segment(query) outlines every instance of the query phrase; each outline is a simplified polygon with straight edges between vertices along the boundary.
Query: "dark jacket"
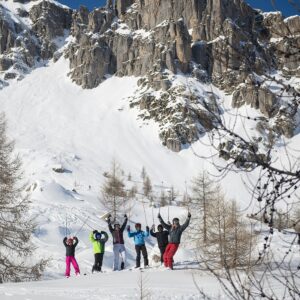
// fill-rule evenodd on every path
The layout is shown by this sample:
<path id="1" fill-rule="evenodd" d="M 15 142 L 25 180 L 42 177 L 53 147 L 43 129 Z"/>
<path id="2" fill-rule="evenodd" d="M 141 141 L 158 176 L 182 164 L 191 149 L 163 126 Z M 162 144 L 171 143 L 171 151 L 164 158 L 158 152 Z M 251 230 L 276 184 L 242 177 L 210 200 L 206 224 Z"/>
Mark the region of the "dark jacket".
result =
<path id="1" fill-rule="evenodd" d="M 159 220 L 162 226 L 169 231 L 169 243 L 176 244 L 180 244 L 181 236 L 183 232 L 188 226 L 190 221 L 190 217 L 188 217 L 184 224 L 177 227 L 167 224 L 163 221 L 162 217 L 159 217 Z"/>
<path id="2" fill-rule="evenodd" d="M 168 239 L 169 233 L 168 231 L 154 232 L 154 231 L 152 228 L 150 231 L 151 236 L 155 237 L 156 239 L 157 237 L 158 247 L 161 248 L 166 247 L 168 244 Z"/>
<path id="3" fill-rule="evenodd" d="M 124 230 L 125 230 L 128 219 L 126 217 L 119 231 L 114 229 L 111 224 L 111 222 L 109 218 L 108 223 L 109 231 L 111 232 L 113 239 L 113 244 L 124 244 L 124 240 L 123 235 Z"/>
<path id="4" fill-rule="evenodd" d="M 66 248 L 66 256 L 73 256 L 74 258 L 75 254 L 75 249 L 78 243 L 78 239 L 75 237 L 74 236 L 75 243 L 72 245 L 68 245 L 67 242 L 67 238 L 66 236 L 63 240 L 63 243 Z"/>

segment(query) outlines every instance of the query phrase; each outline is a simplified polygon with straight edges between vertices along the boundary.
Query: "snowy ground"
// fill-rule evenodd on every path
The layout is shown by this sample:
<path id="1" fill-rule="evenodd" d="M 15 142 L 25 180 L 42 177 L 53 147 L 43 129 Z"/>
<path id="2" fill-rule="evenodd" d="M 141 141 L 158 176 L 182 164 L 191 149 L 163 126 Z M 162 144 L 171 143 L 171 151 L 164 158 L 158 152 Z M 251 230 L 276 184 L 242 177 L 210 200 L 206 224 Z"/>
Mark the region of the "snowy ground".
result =
<path id="1" fill-rule="evenodd" d="M 99 274 L 66 279 L 47 281 L 43 281 L 34 283 L 6 284 L 0 287 L 0 296 L 2 300 L 38 300 L 42 299 L 49 300 L 55 299 L 56 300 L 93 299 L 97 300 L 114 299 L 141 299 L 140 295 L 141 291 L 140 287 L 141 277 L 145 286 L 144 293 L 149 295 L 153 299 L 202 299 L 200 294 L 193 281 L 193 273 L 197 283 L 209 290 L 212 291 L 209 295 L 218 297 L 222 293 L 216 286 L 216 282 L 207 276 L 203 277 L 202 273 L 189 270 L 180 270 L 172 272 L 168 271 L 159 271 L 147 270 L 142 272 L 138 271 L 129 271 Z M 219 299 L 226 299 L 223 296 Z"/>

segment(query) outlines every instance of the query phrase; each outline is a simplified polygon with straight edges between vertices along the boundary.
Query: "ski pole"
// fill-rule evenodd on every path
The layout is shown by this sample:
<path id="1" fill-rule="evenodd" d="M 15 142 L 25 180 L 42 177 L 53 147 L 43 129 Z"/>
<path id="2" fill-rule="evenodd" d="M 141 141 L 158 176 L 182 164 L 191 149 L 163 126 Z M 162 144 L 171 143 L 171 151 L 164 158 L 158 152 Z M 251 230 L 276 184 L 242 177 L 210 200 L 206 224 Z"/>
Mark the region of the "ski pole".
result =
<path id="1" fill-rule="evenodd" d="M 154 219 L 154 214 L 153 201 L 152 202 L 152 214 L 153 226 L 155 222 Z"/>
<path id="2" fill-rule="evenodd" d="M 74 236 L 77 236 L 81 231 L 89 218 L 88 216 L 85 221 L 77 232 L 76 232 Z"/>
<path id="3" fill-rule="evenodd" d="M 78 215 L 74 214 L 77 218 L 83 222 L 85 222 L 85 226 L 86 225 L 91 229 L 93 230 L 96 229 L 91 226 L 85 221 L 80 217 Z M 89 217 L 88 218 L 89 220 Z"/>
<path id="4" fill-rule="evenodd" d="M 144 201 L 143 202 L 142 200 L 144 213 L 146 224 L 148 226 L 147 218 L 146 213 Z"/>

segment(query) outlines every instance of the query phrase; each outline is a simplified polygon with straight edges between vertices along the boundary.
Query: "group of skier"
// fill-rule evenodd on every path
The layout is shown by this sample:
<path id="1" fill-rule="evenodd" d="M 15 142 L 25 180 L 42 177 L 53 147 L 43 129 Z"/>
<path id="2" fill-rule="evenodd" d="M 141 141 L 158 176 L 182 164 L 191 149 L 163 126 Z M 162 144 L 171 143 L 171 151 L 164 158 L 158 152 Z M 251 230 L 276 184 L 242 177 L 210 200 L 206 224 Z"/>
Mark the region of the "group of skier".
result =
<path id="1" fill-rule="evenodd" d="M 112 226 L 111 215 L 106 219 L 108 227 L 113 239 L 113 252 L 114 254 L 113 269 L 115 271 L 124 269 L 126 265 L 126 253 L 123 233 L 127 227 L 127 231 L 128 237 L 134 239 L 136 254 L 136 268 L 140 268 L 141 264 L 141 253 L 144 260 L 144 267 L 148 266 L 149 262 L 145 239 L 151 235 L 157 239 L 158 246 L 160 250 L 161 258 L 161 262 L 167 269 L 173 269 L 173 258 L 177 251 L 180 244 L 182 232 L 189 226 L 191 215 L 189 212 L 188 217 L 183 225 L 180 225 L 179 218 L 174 218 L 171 223 L 165 223 L 165 222 L 159 213 L 158 218 L 160 223 L 157 227 L 157 231 L 155 231 L 155 225 L 153 225 L 151 229 L 147 226 L 144 232 L 140 223 L 135 223 L 135 231 L 131 231 L 129 224 L 126 228 L 128 220 L 126 213 L 124 216 L 124 220 L 122 225 L 116 222 Z M 103 259 L 105 250 L 105 244 L 108 240 L 108 234 L 104 231 L 99 231 L 95 230 L 89 234 L 89 238 L 93 246 L 94 258 L 94 264 L 92 268 L 92 272 L 101 272 Z M 80 270 L 77 262 L 75 258 L 75 249 L 78 243 L 78 237 L 69 238 L 65 237 L 63 243 L 66 248 L 66 269 L 65 276 L 70 277 L 70 266 L 73 265 L 76 275 L 80 275 Z"/>

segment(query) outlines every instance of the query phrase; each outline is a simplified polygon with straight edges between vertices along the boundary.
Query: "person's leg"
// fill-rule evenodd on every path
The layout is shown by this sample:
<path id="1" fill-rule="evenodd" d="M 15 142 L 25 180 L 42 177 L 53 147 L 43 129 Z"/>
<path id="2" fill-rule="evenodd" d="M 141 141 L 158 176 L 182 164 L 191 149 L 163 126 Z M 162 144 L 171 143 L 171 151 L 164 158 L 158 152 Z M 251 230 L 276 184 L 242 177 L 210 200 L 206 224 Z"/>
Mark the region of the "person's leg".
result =
<path id="1" fill-rule="evenodd" d="M 166 246 L 161 247 L 158 249 L 160 249 L 161 259 L 161 265 L 164 261 L 164 255 L 166 248 Z"/>
<path id="2" fill-rule="evenodd" d="M 99 253 L 99 258 L 98 267 L 98 271 L 102 272 L 100 271 L 102 271 L 102 267 L 103 261 L 104 253 Z"/>
<path id="3" fill-rule="evenodd" d="M 140 254 L 141 250 L 141 247 L 138 245 L 136 245 L 135 248 L 137 256 L 136 257 L 136 268 L 139 268 L 140 266 L 141 252 Z"/>
<path id="4" fill-rule="evenodd" d="M 119 270 L 119 245 L 117 244 L 116 243 L 113 247 L 114 256 L 114 260 L 113 269 L 114 271 Z"/>
<path id="5" fill-rule="evenodd" d="M 70 256 L 66 256 L 66 267 L 65 276 L 68 277 L 70 276 L 70 262 L 71 264 Z"/>
<path id="6" fill-rule="evenodd" d="M 145 244 L 144 246 L 143 244 L 141 248 L 144 260 L 144 267 L 149 265 L 148 256 L 147 250 Z"/>
<path id="7" fill-rule="evenodd" d="M 75 257 L 71 257 L 71 262 L 75 271 L 76 276 L 78 274 L 80 274 L 80 271 L 79 266 Z"/>
<path id="8" fill-rule="evenodd" d="M 168 253 L 170 249 L 170 244 L 168 244 L 166 248 L 163 256 L 164 264 L 165 267 L 168 267 Z"/>
<path id="9" fill-rule="evenodd" d="M 122 271 L 125 267 L 126 263 L 126 250 L 124 244 L 120 244 L 120 248 L 121 264 L 121 269 Z"/>
<path id="10" fill-rule="evenodd" d="M 167 256 L 168 264 L 168 268 L 169 266 L 172 270 L 173 268 L 173 258 L 178 249 L 179 245 L 180 244 L 171 244 L 170 250 L 168 252 L 168 258 Z"/>
<path id="11" fill-rule="evenodd" d="M 100 257 L 99 253 L 95 253 L 94 257 L 95 255 L 95 261 L 93 269 L 96 271 L 99 271 L 99 261 Z"/>

